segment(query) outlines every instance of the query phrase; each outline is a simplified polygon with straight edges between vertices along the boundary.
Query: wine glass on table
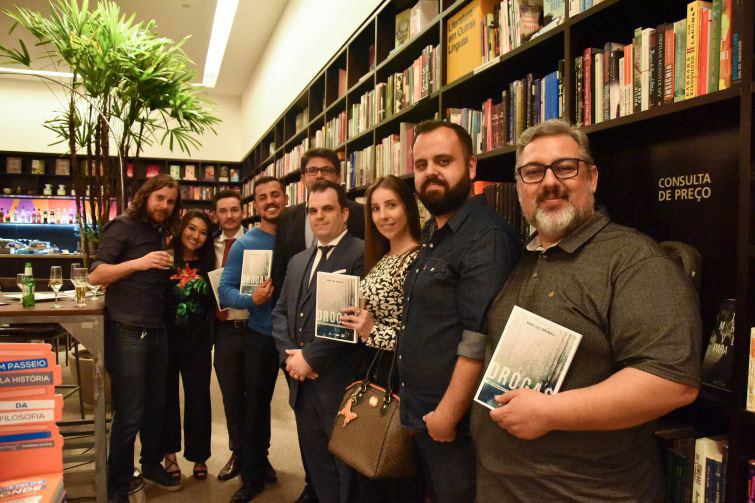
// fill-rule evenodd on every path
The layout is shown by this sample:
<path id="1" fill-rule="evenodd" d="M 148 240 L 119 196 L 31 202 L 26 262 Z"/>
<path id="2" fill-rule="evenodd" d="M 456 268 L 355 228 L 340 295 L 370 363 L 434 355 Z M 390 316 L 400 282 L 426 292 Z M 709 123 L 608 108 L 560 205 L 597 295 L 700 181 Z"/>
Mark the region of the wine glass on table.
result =
<path id="1" fill-rule="evenodd" d="M 75 291 L 75 307 L 85 307 L 85 297 L 87 289 L 87 284 L 88 272 L 86 268 L 73 268 L 71 279 L 74 285 Z"/>
<path id="2" fill-rule="evenodd" d="M 62 269 L 60 266 L 52 266 L 50 271 L 49 284 L 50 288 L 54 291 L 54 302 L 51 308 L 58 309 L 62 307 L 58 302 L 58 293 L 61 288 L 63 284 Z"/>
<path id="3" fill-rule="evenodd" d="M 72 263 L 70 266 L 70 273 L 71 273 L 70 277 L 72 282 L 73 282 L 73 276 L 74 270 L 82 267 L 80 263 Z"/>
<path id="4" fill-rule="evenodd" d="M 23 273 L 19 273 L 17 276 L 17 281 L 16 283 L 21 293 L 20 304 L 23 304 L 23 297 L 26 295 L 27 283 L 29 280 L 29 276 Z"/>

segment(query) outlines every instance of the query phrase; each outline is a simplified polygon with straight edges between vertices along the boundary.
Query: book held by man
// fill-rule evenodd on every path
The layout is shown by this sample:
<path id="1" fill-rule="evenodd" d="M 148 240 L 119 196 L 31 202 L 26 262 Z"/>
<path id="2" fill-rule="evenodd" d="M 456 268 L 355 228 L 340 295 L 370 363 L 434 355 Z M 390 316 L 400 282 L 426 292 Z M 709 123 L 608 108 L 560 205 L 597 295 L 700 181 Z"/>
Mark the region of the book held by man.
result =
<path id="1" fill-rule="evenodd" d="M 316 306 L 315 336 L 340 342 L 357 343 L 357 335 L 355 329 L 350 329 L 341 325 L 342 310 L 347 307 L 358 306 L 359 277 L 357 276 L 336 273 L 318 272 L 316 279 L 317 283 Z"/>
<path id="2" fill-rule="evenodd" d="M 240 294 L 252 295 L 255 288 L 266 281 L 271 276 L 272 260 L 272 250 L 244 250 L 242 265 L 240 287 Z"/>
<path id="3" fill-rule="evenodd" d="M 524 309 L 515 305 L 475 395 L 475 401 L 484 406 L 493 409 L 500 407 L 499 403 L 495 401 L 495 396 L 520 388 L 529 388 L 547 394 L 554 394 L 559 391 L 582 337 L 580 334 Z"/>

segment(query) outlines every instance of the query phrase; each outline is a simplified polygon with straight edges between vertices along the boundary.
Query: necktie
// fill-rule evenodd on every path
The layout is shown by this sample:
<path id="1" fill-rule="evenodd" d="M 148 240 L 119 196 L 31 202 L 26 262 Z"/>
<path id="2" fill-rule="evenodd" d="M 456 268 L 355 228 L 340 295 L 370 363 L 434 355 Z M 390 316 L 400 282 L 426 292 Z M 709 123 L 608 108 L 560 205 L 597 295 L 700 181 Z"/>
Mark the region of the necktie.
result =
<path id="1" fill-rule="evenodd" d="M 236 240 L 235 238 L 225 239 L 223 256 L 222 260 L 221 267 L 225 266 L 228 255 L 232 245 Z M 222 311 L 218 308 L 216 311 L 216 318 L 221 321 L 225 321 L 228 317 L 228 310 L 222 310 Z"/>
<path id="2" fill-rule="evenodd" d="M 309 288 L 311 288 L 312 284 L 316 282 L 316 278 L 317 272 L 322 270 L 326 264 L 328 257 L 328 253 L 335 247 L 331 245 L 323 245 L 318 247 L 319 251 L 320 249 L 321 255 L 320 260 L 312 275 L 310 277 L 311 279 L 309 284 Z"/>

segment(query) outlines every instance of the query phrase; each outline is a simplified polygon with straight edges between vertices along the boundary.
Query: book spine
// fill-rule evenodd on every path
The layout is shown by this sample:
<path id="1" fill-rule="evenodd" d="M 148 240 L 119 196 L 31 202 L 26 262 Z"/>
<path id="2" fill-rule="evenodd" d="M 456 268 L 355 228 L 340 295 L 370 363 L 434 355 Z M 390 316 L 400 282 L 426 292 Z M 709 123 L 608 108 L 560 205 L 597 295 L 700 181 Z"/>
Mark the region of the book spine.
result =
<path id="1" fill-rule="evenodd" d="M 712 7 L 710 13 L 710 41 L 708 51 L 708 73 L 707 92 L 716 92 L 719 88 L 720 64 L 720 55 L 722 0 L 713 0 Z"/>
<path id="2" fill-rule="evenodd" d="M 641 64 L 642 48 L 642 28 L 637 28 L 634 33 L 633 44 L 633 94 L 632 113 L 636 113 L 642 111 L 642 68 Z"/>
<path id="3" fill-rule="evenodd" d="M 575 68 L 575 108 L 574 106 L 575 114 L 575 121 L 577 125 L 584 126 L 584 105 L 583 86 L 582 63 L 583 58 L 579 56 L 575 58 L 574 66 Z"/>
<path id="4" fill-rule="evenodd" d="M 664 85 L 663 90 L 663 103 L 667 104 L 673 102 L 674 98 L 674 79 L 675 73 L 674 69 L 675 59 L 675 38 L 674 29 L 672 24 L 667 24 L 666 26 L 664 39 L 665 43 L 664 52 L 664 77 L 663 81 Z"/>
<path id="5" fill-rule="evenodd" d="M 592 89 L 593 88 L 592 84 L 593 80 L 592 73 L 592 49 L 590 48 L 584 49 L 582 69 L 583 75 L 583 98 L 584 106 L 583 121 L 585 126 L 591 125 L 593 116 L 592 107 L 592 98 L 593 94 Z"/>
<path id="6" fill-rule="evenodd" d="M 688 4 L 687 9 L 686 51 L 685 90 L 685 99 L 694 98 L 698 93 L 697 85 L 698 55 L 699 16 L 700 12 L 700 1 L 694 0 Z"/>
<path id="7" fill-rule="evenodd" d="M 732 14 L 733 0 L 722 0 L 720 22 L 719 77 L 718 89 L 721 90 L 731 87 L 732 73 L 732 60 L 731 56 L 732 46 Z"/>
<path id="8" fill-rule="evenodd" d="M 741 80 L 741 64 L 742 42 L 742 21 L 741 16 L 743 15 L 744 3 L 745 0 L 734 0 L 734 7 L 732 15 L 732 82 Z"/>
<path id="9" fill-rule="evenodd" d="M 648 82 L 648 103 L 647 108 L 655 107 L 658 104 L 656 98 L 658 94 L 659 82 L 659 70 L 660 49 L 661 43 L 659 30 L 656 29 L 649 33 L 648 40 L 649 45 L 648 60 L 649 75 Z"/>
<path id="10" fill-rule="evenodd" d="M 698 19 L 699 25 L 698 48 L 697 61 L 697 96 L 707 94 L 708 55 L 710 18 L 710 9 L 706 6 L 702 6 L 700 12 Z"/>
<path id="11" fill-rule="evenodd" d="M 686 54 L 686 43 L 687 39 L 686 28 L 686 19 L 682 19 L 674 23 L 675 44 L 674 57 L 675 61 L 674 66 L 674 102 L 680 101 L 685 99 L 685 94 Z"/>
<path id="12" fill-rule="evenodd" d="M 651 48 L 652 50 L 651 38 L 655 31 L 653 28 L 647 28 L 642 31 L 641 76 L 641 111 L 649 110 L 650 100 Z"/>

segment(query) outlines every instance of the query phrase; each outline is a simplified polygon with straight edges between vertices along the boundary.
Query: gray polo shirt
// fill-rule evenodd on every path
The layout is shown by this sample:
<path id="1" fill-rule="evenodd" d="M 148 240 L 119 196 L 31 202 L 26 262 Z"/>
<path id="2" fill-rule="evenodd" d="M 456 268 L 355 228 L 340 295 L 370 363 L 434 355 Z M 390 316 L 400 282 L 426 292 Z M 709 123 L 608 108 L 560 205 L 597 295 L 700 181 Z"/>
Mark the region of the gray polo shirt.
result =
<path id="1" fill-rule="evenodd" d="M 667 257 L 653 240 L 635 230 L 612 223 L 605 212 L 599 211 L 574 232 L 546 251 L 527 251 L 488 311 L 485 330 L 489 335 L 486 353 L 487 365 L 513 307 L 517 305 L 582 334 L 583 338 L 562 386 L 562 391 L 590 386 L 603 381 L 621 369 L 631 367 L 672 381 L 699 386 L 701 331 L 698 302 L 693 288 L 679 267 Z M 499 493 L 494 498 L 503 501 L 663 501 L 662 473 L 651 423 L 622 430 L 602 432 L 575 432 L 553 431 L 536 440 L 520 440 L 510 435 L 490 420 L 488 410 L 475 403 L 472 414 L 472 432 L 476 441 L 479 461 L 486 470 L 500 475 Z M 493 495 L 480 495 L 482 502 Z"/>

